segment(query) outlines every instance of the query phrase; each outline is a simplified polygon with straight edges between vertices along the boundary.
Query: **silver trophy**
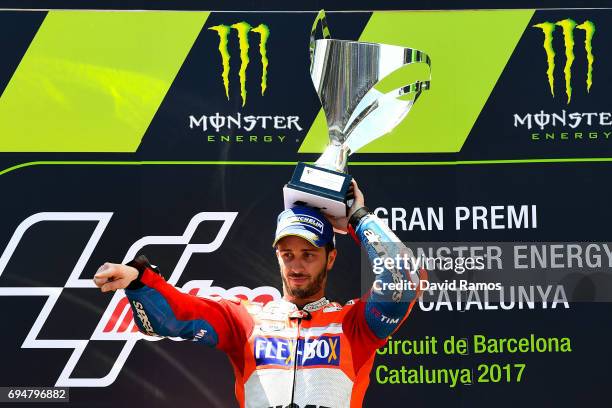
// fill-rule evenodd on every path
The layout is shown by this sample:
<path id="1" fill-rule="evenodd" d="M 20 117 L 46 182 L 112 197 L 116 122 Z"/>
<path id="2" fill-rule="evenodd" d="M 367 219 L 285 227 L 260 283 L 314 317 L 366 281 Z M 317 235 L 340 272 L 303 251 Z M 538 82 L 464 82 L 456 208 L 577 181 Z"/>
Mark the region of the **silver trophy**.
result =
<path id="1" fill-rule="evenodd" d="M 392 45 L 331 39 L 324 11 L 320 11 L 313 24 L 310 40 L 311 77 L 320 99 L 327 121 L 330 142 L 319 159 L 312 165 L 301 162 L 297 165 L 291 180 L 283 189 L 285 209 L 298 205 L 306 205 L 318 208 L 323 212 L 334 217 L 346 217 L 349 206 L 347 193 L 352 177 L 346 173 L 348 156 L 374 140 L 389 132 L 400 123 L 410 110 L 422 92 L 430 88 L 431 70 L 431 61 L 428 55 L 421 51 Z M 416 63 L 425 64 L 429 67 L 429 77 L 425 80 L 417 81 L 384 94 L 373 87 L 386 77 L 403 66 Z M 320 23 L 324 39 L 315 40 L 316 31 Z"/>

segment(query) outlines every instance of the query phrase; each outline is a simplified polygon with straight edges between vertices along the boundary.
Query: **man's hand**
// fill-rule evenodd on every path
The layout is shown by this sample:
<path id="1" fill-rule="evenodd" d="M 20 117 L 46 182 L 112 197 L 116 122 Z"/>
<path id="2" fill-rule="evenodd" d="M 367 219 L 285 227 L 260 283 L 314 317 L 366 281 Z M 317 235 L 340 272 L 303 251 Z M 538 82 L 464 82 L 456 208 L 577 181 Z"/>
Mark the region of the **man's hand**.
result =
<path id="1" fill-rule="evenodd" d="M 133 267 L 121 264 L 105 263 L 98 270 L 94 276 L 94 283 L 100 288 L 102 292 L 114 291 L 118 289 L 124 289 L 134 280 L 138 277 L 138 270 Z"/>
<path id="2" fill-rule="evenodd" d="M 348 220 L 356 210 L 364 206 L 365 202 L 364 196 L 362 192 L 359 188 L 355 179 L 353 179 L 348 191 L 348 197 L 353 197 L 353 202 L 351 206 L 347 217 L 339 217 L 335 218 L 327 215 L 328 220 L 332 223 L 335 232 L 343 234 L 346 234 L 348 229 Z"/>

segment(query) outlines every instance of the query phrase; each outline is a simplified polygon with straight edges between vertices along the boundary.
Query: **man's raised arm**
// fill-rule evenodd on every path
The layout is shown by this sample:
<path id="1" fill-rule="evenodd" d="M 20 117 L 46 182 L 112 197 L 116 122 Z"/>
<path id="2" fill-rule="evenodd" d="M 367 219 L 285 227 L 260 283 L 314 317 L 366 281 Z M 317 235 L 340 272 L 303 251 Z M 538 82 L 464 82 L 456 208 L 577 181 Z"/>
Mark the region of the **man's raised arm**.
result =
<path id="1" fill-rule="evenodd" d="M 413 254 L 385 224 L 382 220 L 370 213 L 364 204 L 363 194 L 354 182 L 353 186 L 354 202 L 351 208 L 348 224 L 348 229 L 351 234 L 366 250 L 370 264 L 378 267 L 375 283 L 364 295 L 362 299 L 363 306 L 347 317 L 350 322 L 350 330 L 355 331 L 354 336 L 363 338 L 364 330 L 360 327 L 364 321 L 377 339 L 383 340 L 396 331 L 407 317 L 420 294 L 419 287 L 419 279 L 426 279 L 426 273 L 424 269 L 411 273 L 409 269 L 400 269 L 395 265 L 389 268 L 383 261 L 387 259 L 395 260 L 397 256 L 413 260 Z"/>
<path id="2" fill-rule="evenodd" d="M 100 267 L 94 277 L 94 282 L 104 292 L 124 289 L 134 314 L 134 320 L 140 331 L 148 335 L 179 337 L 199 342 L 229 352 L 241 348 L 253 329 L 253 322 L 245 307 L 238 301 L 215 298 L 202 298 L 180 292 L 166 281 L 144 256 L 140 256 L 126 265 L 106 263 Z"/>

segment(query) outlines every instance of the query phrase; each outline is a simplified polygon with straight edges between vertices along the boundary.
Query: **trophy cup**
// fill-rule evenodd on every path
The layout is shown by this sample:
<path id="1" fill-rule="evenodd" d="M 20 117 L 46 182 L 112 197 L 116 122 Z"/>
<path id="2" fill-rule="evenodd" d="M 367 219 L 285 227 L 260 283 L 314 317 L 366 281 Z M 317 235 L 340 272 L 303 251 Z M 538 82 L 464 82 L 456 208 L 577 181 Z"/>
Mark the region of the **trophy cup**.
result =
<path id="1" fill-rule="evenodd" d="M 306 205 L 317 208 L 326 214 L 335 217 L 346 217 L 349 209 L 347 194 L 352 178 L 346 173 L 348 156 L 372 141 L 391 131 L 408 113 L 423 90 L 430 89 L 431 69 L 431 60 L 423 51 L 391 45 L 331 39 L 324 12 L 322 9 L 313 23 L 310 39 L 310 73 L 324 111 L 327 122 L 330 142 L 318 160 L 312 165 L 299 162 L 290 181 L 283 188 L 285 209 L 298 205 Z M 373 87 L 387 76 L 403 66 L 418 63 L 428 64 L 429 78 L 383 93 Z M 322 29 L 323 39 L 314 40 L 319 23 Z"/>

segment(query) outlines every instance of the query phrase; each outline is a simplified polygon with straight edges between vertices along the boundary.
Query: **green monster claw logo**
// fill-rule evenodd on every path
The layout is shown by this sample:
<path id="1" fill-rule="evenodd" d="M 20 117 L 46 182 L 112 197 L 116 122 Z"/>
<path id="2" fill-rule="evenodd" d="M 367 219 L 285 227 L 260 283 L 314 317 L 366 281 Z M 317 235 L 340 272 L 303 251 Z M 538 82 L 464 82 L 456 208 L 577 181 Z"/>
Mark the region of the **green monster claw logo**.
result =
<path id="1" fill-rule="evenodd" d="M 266 25 L 261 24 L 254 28 L 246 22 L 243 21 L 230 26 L 224 25 L 219 25 L 208 28 L 217 32 L 219 36 L 219 51 L 221 56 L 222 66 L 222 77 L 227 99 L 229 100 L 229 87 L 230 55 L 228 51 L 228 37 L 232 28 L 236 31 L 238 40 L 241 62 L 239 72 L 239 76 L 242 102 L 242 106 L 245 106 L 247 93 L 246 88 L 246 78 L 247 68 L 250 61 L 249 56 L 249 41 L 248 32 L 254 32 L 259 34 L 259 50 L 261 58 L 262 67 L 261 88 L 261 95 L 263 96 L 267 87 L 267 74 L 268 62 L 266 46 L 270 31 Z"/>
<path id="2" fill-rule="evenodd" d="M 595 24 L 588 20 L 578 25 L 573 19 L 566 19 L 555 23 L 547 22 L 536 24 L 533 27 L 541 29 L 544 34 L 544 42 L 543 46 L 545 50 L 547 59 L 547 76 L 551 92 L 554 98 L 554 84 L 555 52 L 553 46 L 553 34 L 557 26 L 561 26 L 563 35 L 566 61 L 564 68 L 565 86 L 567 98 L 567 104 L 570 103 L 572 94 L 571 77 L 571 68 L 575 59 L 574 50 L 574 29 L 576 28 L 585 31 L 585 48 L 588 63 L 586 84 L 588 93 L 592 85 L 592 74 L 594 61 L 594 57 L 592 51 L 592 40 L 595 30 Z"/>

